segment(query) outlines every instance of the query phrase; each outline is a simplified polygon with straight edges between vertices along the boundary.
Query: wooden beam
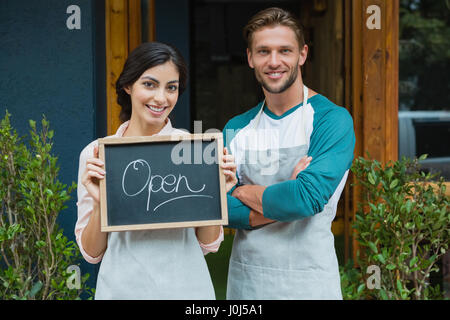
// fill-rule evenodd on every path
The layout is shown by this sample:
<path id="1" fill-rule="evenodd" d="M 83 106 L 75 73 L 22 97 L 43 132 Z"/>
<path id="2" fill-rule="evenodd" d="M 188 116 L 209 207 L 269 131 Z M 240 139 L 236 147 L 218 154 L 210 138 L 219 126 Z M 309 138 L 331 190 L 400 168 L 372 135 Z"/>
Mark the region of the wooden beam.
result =
<path id="1" fill-rule="evenodd" d="M 141 0 L 128 0 L 128 28 L 129 32 L 128 41 L 128 52 L 130 52 L 142 43 L 142 27 L 141 4 Z"/>
<path id="2" fill-rule="evenodd" d="M 119 116 L 121 108 L 117 103 L 115 84 L 122 70 L 124 64 L 128 55 L 128 3 L 124 0 L 106 0 L 105 3 L 106 52 L 106 77 L 107 105 L 107 134 L 111 135 L 115 133 L 120 124 Z"/>
<path id="3" fill-rule="evenodd" d="M 343 9 L 344 19 L 344 104 L 351 114 L 353 113 L 351 98 L 351 64 L 352 60 L 351 33 L 351 0 L 345 0 Z M 351 199 L 353 191 L 350 184 L 353 182 L 353 176 L 352 172 L 349 172 L 349 176 L 344 191 L 344 258 L 346 262 L 350 256 L 350 235 L 352 219 L 352 212 L 353 212 Z"/>
<path id="4" fill-rule="evenodd" d="M 398 156 L 398 46 L 399 24 L 399 0 L 352 0 L 351 4 L 352 20 L 352 43 L 351 48 L 352 60 L 351 99 L 356 139 L 355 157 L 365 156 L 368 151 L 371 158 L 384 162 L 391 160 L 397 160 Z M 357 203 L 361 201 L 360 189 L 354 186 L 352 198 L 353 220 L 357 209 Z M 380 20 L 380 28 L 369 28 L 368 21 L 371 16 Z M 354 236 L 352 241 L 353 247 L 353 259 L 356 260 L 356 254 L 359 246 Z M 369 6 L 374 6 L 379 13 L 368 10 Z M 356 182 L 354 176 L 352 181 Z"/>
<path id="5" fill-rule="evenodd" d="M 148 37 L 147 41 L 151 42 L 152 41 L 156 41 L 156 27 L 155 4 L 155 0 L 148 0 L 148 13 L 147 11 L 148 19 L 148 24 L 147 28 L 148 32 Z"/>

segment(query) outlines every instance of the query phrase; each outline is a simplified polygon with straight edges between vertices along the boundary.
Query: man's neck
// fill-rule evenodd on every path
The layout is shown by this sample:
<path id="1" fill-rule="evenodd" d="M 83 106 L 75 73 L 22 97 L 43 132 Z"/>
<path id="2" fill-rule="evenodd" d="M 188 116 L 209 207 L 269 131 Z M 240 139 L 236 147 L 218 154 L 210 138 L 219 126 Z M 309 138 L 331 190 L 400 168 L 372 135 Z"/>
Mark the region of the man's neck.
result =
<path id="1" fill-rule="evenodd" d="M 288 89 L 281 93 L 277 94 L 271 93 L 263 89 L 265 97 L 265 103 L 269 110 L 276 115 L 280 116 L 292 108 L 303 102 L 303 82 L 300 76 Z"/>

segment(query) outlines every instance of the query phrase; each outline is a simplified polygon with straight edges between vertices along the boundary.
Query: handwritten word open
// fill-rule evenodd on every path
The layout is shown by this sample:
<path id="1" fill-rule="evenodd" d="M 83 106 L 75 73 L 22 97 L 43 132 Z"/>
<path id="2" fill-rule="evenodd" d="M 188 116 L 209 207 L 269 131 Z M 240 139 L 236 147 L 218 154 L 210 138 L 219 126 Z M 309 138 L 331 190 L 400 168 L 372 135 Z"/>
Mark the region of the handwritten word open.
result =
<path id="1" fill-rule="evenodd" d="M 122 178 L 122 191 L 129 197 L 136 197 L 147 189 L 147 203 L 146 210 L 149 211 L 151 194 L 162 191 L 167 194 L 177 194 L 181 183 L 183 180 L 185 186 L 191 194 L 179 196 L 176 196 L 157 205 L 153 210 L 154 212 L 163 205 L 176 200 L 193 197 L 199 197 L 214 198 L 211 196 L 202 194 L 198 194 L 205 190 L 206 186 L 205 184 L 198 190 L 193 190 L 190 186 L 187 177 L 180 174 L 179 173 L 178 178 L 173 174 L 169 174 L 165 176 L 157 175 L 152 175 L 150 164 L 146 161 L 142 159 L 138 159 L 129 163 L 125 169 Z M 141 174 L 145 174 L 147 178 L 146 181 L 140 190 L 134 193 L 129 193 L 125 186 L 125 181 L 130 167 Z"/>

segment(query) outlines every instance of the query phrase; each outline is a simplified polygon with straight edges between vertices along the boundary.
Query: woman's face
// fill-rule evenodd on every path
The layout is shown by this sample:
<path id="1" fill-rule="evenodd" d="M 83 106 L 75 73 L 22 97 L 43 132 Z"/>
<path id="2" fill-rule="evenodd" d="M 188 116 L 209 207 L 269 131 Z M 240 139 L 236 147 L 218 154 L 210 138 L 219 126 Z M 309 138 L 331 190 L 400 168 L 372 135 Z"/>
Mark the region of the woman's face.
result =
<path id="1" fill-rule="evenodd" d="M 147 125 L 152 126 L 164 126 L 166 119 L 174 107 L 177 101 L 179 93 L 179 73 L 173 62 L 169 61 L 166 63 L 147 69 L 133 85 L 123 89 L 131 96 L 132 110 L 132 118 L 136 117 L 139 122 L 143 122 Z"/>

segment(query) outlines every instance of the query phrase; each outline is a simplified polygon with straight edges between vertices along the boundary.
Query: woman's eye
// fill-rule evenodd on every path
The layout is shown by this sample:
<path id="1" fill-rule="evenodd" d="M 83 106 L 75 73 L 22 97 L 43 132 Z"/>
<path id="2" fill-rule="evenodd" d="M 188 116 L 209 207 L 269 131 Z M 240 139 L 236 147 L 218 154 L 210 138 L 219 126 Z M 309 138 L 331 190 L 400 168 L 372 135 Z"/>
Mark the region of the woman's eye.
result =
<path id="1" fill-rule="evenodd" d="M 168 90 L 173 92 L 178 90 L 178 86 L 174 85 L 170 85 L 169 87 L 168 85 Z"/>
<path id="2" fill-rule="evenodd" d="M 154 86 L 156 85 L 152 82 L 147 81 L 143 83 L 145 87 L 152 88 L 156 87 Z"/>

